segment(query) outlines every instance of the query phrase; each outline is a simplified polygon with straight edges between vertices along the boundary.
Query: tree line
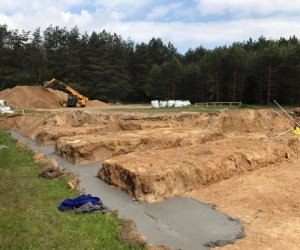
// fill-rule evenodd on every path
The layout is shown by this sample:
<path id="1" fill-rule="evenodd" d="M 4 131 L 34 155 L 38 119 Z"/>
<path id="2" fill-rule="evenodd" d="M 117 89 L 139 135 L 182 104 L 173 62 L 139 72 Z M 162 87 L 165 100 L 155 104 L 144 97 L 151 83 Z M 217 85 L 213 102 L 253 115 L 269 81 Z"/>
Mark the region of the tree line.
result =
<path id="1" fill-rule="evenodd" d="M 81 34 L 76 26 L 70 30 L 56 26 L 50 26 L 42 31 L 39 27 L 32 32 L 28 31 L 9 30 L 4 23 L 0 28 L 0 90 L 18 85 L 41 85 L 45 80 L 49 80 L 54 77 L 67 83 L 90 98 L 103 100 L 109 102 L 147 102 L 154 99 L 164 100 L 173 99 L 185 99 L 194 102 L 221 101 L 239 101 L 250 104 L 269 104 L 274 99 L 284 104 L 300 104 L 300 40 L 294 36 L 288 39 L 282 38 L 277 40 L 261 37 L 257 40 L 250 39 L 243 42 L 236 42 L 229 46 L 222 46 L 211 49 L 207 49 L 202 46 L 189 50 L 183 55 L 179 53 L 172 43 L 165 44 L 160 38 L 153 38 L 147 43 L 136 43 L 129 39 L 124 39 L 120 36 L 106 31 Z"/>

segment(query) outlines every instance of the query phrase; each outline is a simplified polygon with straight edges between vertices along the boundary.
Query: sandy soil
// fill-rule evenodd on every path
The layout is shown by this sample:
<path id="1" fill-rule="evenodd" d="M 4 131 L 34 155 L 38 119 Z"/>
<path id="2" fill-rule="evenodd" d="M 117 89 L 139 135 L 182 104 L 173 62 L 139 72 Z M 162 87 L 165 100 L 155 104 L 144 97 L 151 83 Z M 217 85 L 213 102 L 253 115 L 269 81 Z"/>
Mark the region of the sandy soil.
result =
<path id="1" fill-rule="evenodd" d="M 69 111 L 27 115 L 9 118 L 0 117 L 0 129 L 14 129 L 44 145 L 56 144 L 57 149 L 65 158 L 75 161 L 92 161 L 100 159 L 106 159 L 103 169 L 99 171 L 99 177 L 124 190 L 138 200 L 153 201 L 163 199 L 178 194 L 187 195 L 206 202 L 216 204 L 219 209 L 235 217 L 239 217 L 244 222 L 247 236 L 246 238 L 223 248 L 234 249 L 297 249 L 300 232 L 299 191 L 300 175 L 299 166 L 299 149 L 300 137 L 291 134 L 283 136 L 278 142 L 273 138 L 293 126 L 280 112 L 269 109 L 259 110 L 225 110 L 212 112 L 146 113 L 113 112 L 102 114 L 92 114 L 82 111 Z M 5 90 L 4 95 L 10 91 Z"/>
<path id="2" fill-rule="evenodd" d="M 195 145 L 224 138 L 221 132 L 199 129 L 189 129 L 189 130 L 178 128 L 157 128 L 159 129 L 140 130 L 128 131 L 108 132 L 104 133 L 101 129 L 96 135 L 95 131 L 90 131 L 90 134 L 67 137 L 62 137 L 57 140 L 55 148 L 56 153 L 69 161 L 77 163 L 83 163 L 97 161 L 102 161 L 118 155 L 127 154 L 131 152 L 138 152 L 153 149 L 178 148 L 178 147 Z"/>
<path id="3" fill-rule="evenodd" d="M 7 89 L 0 92 L 0 98 L 4 99 L 10 104 L 17 108 L 57 108 L 61 106 L 59 102 L 62 99 L 66 99 L 67 96 L 68 95 L 60 91 L 49 89 L 39 86 L 18 86 L 12 89 Z"/>
<path id="4" fill-rule="evenodd" d="M 84 111 L 69 111 L 62 112 L 51 112 L 39 114 L 27 114 L 23 116 L 9 117 L 11 118 L 0 117 L 0 128 L 5 129 L 10 129 L 18 131 L 23 135 L 35 140 L 39 143 L 44 145 L 55 144 L 56 140 L 62 136 L 77 135 L 91 133 L 97 133 L 109 131 L 117 131 L 121 129 L 118 123 L 119 115 L 114 116 L 110 115 L 94 114 L 93 115 L 89 114 Z"/>
<path id="5" fill-rule="evenodd" d="M 41 86 L 17 86 L 11 89 L 6 89 L 0 92 L 0 99 L 4 99 L 11 105 L 16 108 L 28 109 L 37 108 L 47 108 L 45 109 L 61 108 L 60 101 L 67 99 L 67 93 L 49 88 L 45 88 Z M 102 102 L 98 100 L 90 100 L 87 105 L 87 107 L 108 107 L 109 105 Z"/>
<path id="6" fill-rule="evenodd" d="M 300 178 L 300 159 L 295 162 L 285 162 L 281 164 L 277 164 L 238 176 L 212 185 L 202 189 L 195 190 L 188 195 L 199 200 L 210 203 L 215 204 L 218 209 L 232 216 L 240 218 L 244 225 L 247 237 L 234 243 L 236 244 L 226 246 L 221 249 L 234 249 L 238 250 L 243 249 L 247 250 L 258 249 L 264 250 L 267 249 L 279 250 L 284 249 L 299 249 L 300 223 L 300 192 L 299 188 Z"/>
<path id="7" fill-rule="evenodd" d="M 277 162 L 283 161 L 289 158 L 294 158 L 298 157 L 300 143 L 300 139 L 296 139 L 292 138 L 277 142 L 272 140 L 261 134 L 246 134 L 243 136 L 237 136 L 194 146 L 175 148 L 160 150 L 149 150 L 141 152 L 136 152 L 106 160 L 98 173 L 99 177 L 109 183 L 118 187 L 127 192 L 139 201 L 153 202 L 177 195 L 184 195 L 189 191 L 203 187 L 232 177 L 238 175 L 264 167 L 268 167 Z"/>

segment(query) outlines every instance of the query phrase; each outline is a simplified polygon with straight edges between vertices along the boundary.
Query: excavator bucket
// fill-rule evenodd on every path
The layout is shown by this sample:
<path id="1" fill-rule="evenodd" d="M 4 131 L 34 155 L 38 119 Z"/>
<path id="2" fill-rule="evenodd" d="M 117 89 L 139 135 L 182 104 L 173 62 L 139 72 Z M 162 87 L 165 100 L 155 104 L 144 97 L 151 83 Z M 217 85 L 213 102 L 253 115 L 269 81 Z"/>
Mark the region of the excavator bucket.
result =
<path id="1" fill-rule="evenodd" d="M 46 81 L 43 83 L 44 87 L 50 87 L 55 83 L 56 79 L 54 77 L 52 80 Z"/>

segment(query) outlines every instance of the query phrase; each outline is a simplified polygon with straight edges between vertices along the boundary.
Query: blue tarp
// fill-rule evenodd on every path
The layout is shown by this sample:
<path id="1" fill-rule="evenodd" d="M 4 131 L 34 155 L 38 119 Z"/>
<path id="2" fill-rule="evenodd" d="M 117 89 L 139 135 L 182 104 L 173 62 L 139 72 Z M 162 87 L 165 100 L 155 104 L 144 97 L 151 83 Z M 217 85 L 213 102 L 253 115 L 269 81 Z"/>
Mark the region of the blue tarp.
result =
<path id="1" fill-rule="evenodd" d="M 87 203 L 90 202 L 95 205 L 102 205 L 102 202 L 100 198 L 98 197 L 93 197 L 89 194 L 87 195 L 81 195 L 76 198 L 72 199 L 67 199 L 63 201 L 60 205 L 58 209 L 61 211 L 64 211 L 78 208 Z"/>

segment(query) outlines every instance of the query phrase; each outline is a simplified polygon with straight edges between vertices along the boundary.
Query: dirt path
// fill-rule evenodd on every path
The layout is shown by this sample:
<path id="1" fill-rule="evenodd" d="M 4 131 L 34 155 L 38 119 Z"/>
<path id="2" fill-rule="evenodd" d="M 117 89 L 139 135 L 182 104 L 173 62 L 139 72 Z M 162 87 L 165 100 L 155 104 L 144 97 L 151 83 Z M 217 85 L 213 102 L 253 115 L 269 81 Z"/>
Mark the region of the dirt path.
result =
<path id="1" fill-rule="evenodd" d="M 299 249 L 300 225 L 300 191 L 299 187 L 300 179 L 300 159 L 293 163 L 284 163 L 261 169 L 214 184 L 201 190 L 196 190 L 190 193 L 189 196 L 203 201 L 217 205 L 218 209 L 226 213 L 241 219 L 244 224 L 247 237 L 237 242 L 233 245 L 227 245 L 223 249 L 241 249 L 245 250 L 250 249 L 279 249 Z"/>

